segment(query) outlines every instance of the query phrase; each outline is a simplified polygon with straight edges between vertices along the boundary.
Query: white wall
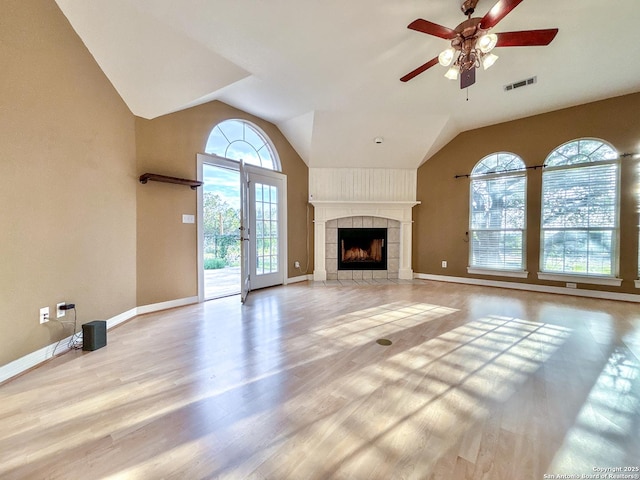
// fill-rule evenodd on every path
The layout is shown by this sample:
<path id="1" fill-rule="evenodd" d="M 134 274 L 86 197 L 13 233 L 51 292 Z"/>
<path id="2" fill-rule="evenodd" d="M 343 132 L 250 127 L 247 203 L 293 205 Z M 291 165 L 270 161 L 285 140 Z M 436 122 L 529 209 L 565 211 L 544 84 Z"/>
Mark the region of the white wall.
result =
<path id="1" fill-rule="evenodd" d="M 417 170 L 413 169 L 348 168 L 309 168 L 309 194 L 313 196 L 313 201 L 412 201 L 416 200 Z"/>

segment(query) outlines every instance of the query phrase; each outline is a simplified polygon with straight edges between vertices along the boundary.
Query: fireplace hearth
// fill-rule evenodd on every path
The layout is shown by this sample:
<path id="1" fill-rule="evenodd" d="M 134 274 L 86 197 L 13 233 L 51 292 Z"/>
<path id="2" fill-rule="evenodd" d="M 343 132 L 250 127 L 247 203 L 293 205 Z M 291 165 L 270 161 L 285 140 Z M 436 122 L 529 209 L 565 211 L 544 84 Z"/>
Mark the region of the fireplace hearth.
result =
<path id="1" fill-rule="evenodd" d="M 387 228 L 338 228 L 338 270 L 387 270 Z"/>

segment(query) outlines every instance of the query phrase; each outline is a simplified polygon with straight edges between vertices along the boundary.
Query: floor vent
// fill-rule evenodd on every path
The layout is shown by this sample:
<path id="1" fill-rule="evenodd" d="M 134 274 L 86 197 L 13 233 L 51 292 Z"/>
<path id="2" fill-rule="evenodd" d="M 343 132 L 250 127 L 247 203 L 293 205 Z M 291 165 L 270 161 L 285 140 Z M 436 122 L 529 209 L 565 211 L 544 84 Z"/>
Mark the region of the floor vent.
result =
<path id="1" fill-rule="evenodd" d="M 535 76 L 524 80 L 512 83 L 504 86 L 504 90 L 506 91 L 510 91 L 518 88 L 523 87 L 534 84 L 537 82 L 537 77 Z"/>

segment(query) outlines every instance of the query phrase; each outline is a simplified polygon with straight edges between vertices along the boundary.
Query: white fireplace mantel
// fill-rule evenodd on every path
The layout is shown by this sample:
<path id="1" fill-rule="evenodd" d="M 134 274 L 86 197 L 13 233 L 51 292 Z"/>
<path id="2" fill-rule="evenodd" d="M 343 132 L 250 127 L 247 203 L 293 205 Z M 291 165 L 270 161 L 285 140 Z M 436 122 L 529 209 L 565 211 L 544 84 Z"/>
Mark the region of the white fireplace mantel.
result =
<path id="1" fill-rule="evenodd" d="M 411 266 L 412 231 L 412 209 L 420 201 L 337 201 L 315 200 L 310 202 L 314 207 L 314 281 L 323 281 L 327 279 L 326 263 L 325 234 L 327 221 L 340 218 L 360 216 L 372 216 L 400 221 L 400 263 L 398 275 L 399 279 L 413 279 L 413 272 Z"/>

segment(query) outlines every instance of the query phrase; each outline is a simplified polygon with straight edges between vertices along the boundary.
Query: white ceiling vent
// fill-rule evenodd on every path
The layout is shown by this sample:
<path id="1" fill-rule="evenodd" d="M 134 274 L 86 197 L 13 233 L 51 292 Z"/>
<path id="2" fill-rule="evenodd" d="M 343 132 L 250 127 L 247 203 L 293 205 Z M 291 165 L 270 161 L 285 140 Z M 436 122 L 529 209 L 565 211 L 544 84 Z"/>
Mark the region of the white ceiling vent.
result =
<path id="1" fill-rule="evenodd" d="M 523 87 L 534 84 L 537 82 L 537 76 L 535 76 L 530 78 L 509 84 L 504 86 L 504 90 L 506 91 L 510 91 L 518 88 Z"/>

